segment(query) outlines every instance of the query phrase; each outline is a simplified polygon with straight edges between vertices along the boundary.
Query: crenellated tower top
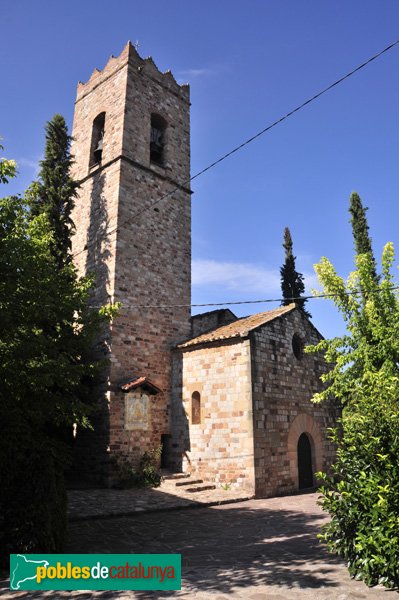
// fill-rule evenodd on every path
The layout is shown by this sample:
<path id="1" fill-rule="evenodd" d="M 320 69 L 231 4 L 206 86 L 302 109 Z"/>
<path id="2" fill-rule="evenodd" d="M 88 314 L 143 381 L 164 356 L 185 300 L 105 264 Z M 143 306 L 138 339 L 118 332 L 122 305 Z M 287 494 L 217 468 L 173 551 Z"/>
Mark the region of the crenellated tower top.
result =
<path id="1" fill-rule="evenodd" d="M 163 72 L 159 70 L 151 56 L 144 58 L 141 57 L 132 43 L 128 41 L 119 56 L 111 55 L 103 69 L 95 68 L 90 77 L 85 83 L 78 81 L 76 103 L 107 79 L 129 64 L 144 76 L 152 78 L 170 92 L 178 95 L 189 102 L 190 93 L 188 84 L 179 85 L 170 70 Z"/>

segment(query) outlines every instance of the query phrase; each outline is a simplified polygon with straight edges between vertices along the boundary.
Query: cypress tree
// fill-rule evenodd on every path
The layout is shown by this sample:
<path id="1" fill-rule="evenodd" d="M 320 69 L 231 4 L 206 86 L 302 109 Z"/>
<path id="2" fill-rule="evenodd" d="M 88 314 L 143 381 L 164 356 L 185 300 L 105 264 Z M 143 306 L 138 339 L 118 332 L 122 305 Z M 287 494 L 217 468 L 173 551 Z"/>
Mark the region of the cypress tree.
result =
<path id="1" fill-rule="evenodd" d="M 368 253 L 371 258 L 373 267 L 372 272 L 373 279 L 377 284 L 379 280 L 377 273 L 375 257 L 374 256 L 372 246 L 372 241 L 369 235 L 369 228 L 366 215 L 368 208 L 363 206 L 360 196 L 355 192 L 353 192 L 350 197 L 350 206 L 349 211 L 351 215 L 351 219 L 350 219 L 354 241 L 356 255 Z"/>
<path id="2" fill-rule="evenodd" d="M 52 252 L 56 259 L 59 269 L 71 262 L 71 236 L 75 230 L 71 215 L 79 184 L 70 177 L 70 170 L 73 160 L 70 151 L 71 136 L 69 136 L 65 120 L 62 115 L 57 114 L 46 124 L 46 143 L 44 157 L 40 164 L 39 182 L 32 185 L 30 193 L 32 215 L 36 216 L 42 213 L 46 213 L 53 236 Z"/>
<path id="3" fill-rule="evenodd" d="M 304 308 L 307 299 L 301 299 L 305 289 L 303 274 L 299 273 L 296 269 L 295 262 L 296 258 L 293 254 L 293 244 L 291 234 L 289 229 L 287 226 L 284 230 L 284 238 L 283 247 L 285 251 L 285 261 L 283 265 L 280 269 L 281 279 L 281 287 L 283 298 L 282 305 L 285 306 L 293 302 L 292 298 L 298 298 L 295 301 L 296 305 L 309 317 L 312 315 Z"/>

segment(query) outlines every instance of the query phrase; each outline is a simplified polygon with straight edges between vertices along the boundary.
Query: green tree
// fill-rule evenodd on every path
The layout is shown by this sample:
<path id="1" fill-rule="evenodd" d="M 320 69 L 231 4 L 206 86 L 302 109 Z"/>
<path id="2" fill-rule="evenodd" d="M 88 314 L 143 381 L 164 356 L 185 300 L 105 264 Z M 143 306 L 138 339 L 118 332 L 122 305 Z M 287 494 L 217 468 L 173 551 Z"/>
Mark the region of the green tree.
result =
<path id="1" fill-rule="evenodd" d="M 0 160 L 0 183 L 8 183 L 8 180 L 16 176 L 16 161 L 2 158 Z M 4 148 L 0 143 L 0 151 Z"/>
<path id="2" fill-rule="evenodd" d="M 76 423 L 88 426 L 89 407 L 87 401 L 88 386 L 100 365 L 91 359 L 93 344 L 103 323 L 111 318 L 115 311 L 108 307 L 98 310 L 90 309 L 88 302 L 93 281 L 87 277 L 79 279 L 72 262 L 59 269 L 58 257 L 54 253 L 54 233 L 46 210 L 34 217 L 20 198 L 11 197 L 0 200 L 0 418 L 2 432 L 0 439 L 0 544 L 2 548 L 0 566 L 6 568 L 9 552 L 60 552 L 65 528 L 66 514 L 64 474 L 67 458 L 66 447 L 54 433 L 54 429 Z"/>
<path id="3" fill-rule="evenodd" d="M 295 264 L 296 258 L 293 254 L 293 244 L 291 234 L 289 229 L 287 226 L 284 230 L 284 238 L 283 247 L 285 251 L 285 261 L 283 265 L 280 269 L 281 281 L 281 287 L 283 298 L 282 305 L 287 305 L 293 302 L 293 298 L 296 298 L 295 302 L 299 308 L 301 308 L 308 317 L 311 317 L 310 312 L 305 309 L 306 298 L 301 298 L 303 295 L 305 290 L 304 279 L 303 275 L 296 270 L 296 266 Z"/>
<path id="4" fill-rule="evenodd" d="M 0 300 L 1 304 L 0 325 L 0 342 L 3 402 L 15 405 L 18 394 L 25 400 L 25 390 L 29 389 L 30 404 L 24 408 L 32 423 L 41 424 L 63 422 L 73 423 L 82 420 L 88 406 L 82 400 L 82 381 L 93 369 L 93 365 L 85 362 L 104 316 L 104 310 L 99 312 L 90 308 L 88 301 L 93 282 L 91 277 L 77 279 L 74 265 L 68 265 L 59 271 L 51 251 L 53 240 L 46 215 L 32 218 L 19 198 L 5 198 L 0 201 Z"/>
<path id="5" fill-rule="evenodd" d="M 356 255 L 368 253 L 372 260 L 373 266 L 372 275 L 375 282 L 378 282 L 377 269 L 372 247 L 372 241 L 369 234 L 369 229 L 366 212 L 367 212 L 368 208 L 363 206 L 360 196 L 355 192 L 353 192 L 350 197 L 350 206 L 349 211 L 351 215 L 351 219 L 350 219 L 354 241 Z"/>
<path id="6" fill-rule="evenodd" d="M 71 236 L 74 231 L 74 225 L 71 216 L 79 184 L 70 177 L 70 169 L 73 163 L 73 159 L 70 153 L 70 146 L 71 140 L 63 115 L 57 114 L 46 125 L 46 141 L 44 157 L 40 164 L 39 182 L 34 183 L 30 190 L 30 202 L 32 215 L 36 216 L 44 212 L 47 216 L 50 227 L 53 232 L 52 251 L 57 260 L 59 268 L 71 261 Z"/>
<path id="7" fill-rule="evenodd" d="M 333 300 L 346 322 L 347 334 L 330 340 L 322 340 L 316 347 L 307 348 L 309 352 L 322 351 L 332 369 L 322 377 L 326 385 L 325 390 L 315 395 L 314 401 L 319 402 L 332 397 L 341 403 L 343 410 L 340 426 L 331 434 L 337 446 L 337 456 L 331 474 L 319 474 L 323 481 L 321 505 L 331 515 L 331 521 L 324 527 L 321 539 L 347 562 L 350 573 L 370 586 L 379 583 L 391 588 L 399 585 L 399 328 L 399 299 L 392 273 L 394 254 L 393 244 L 388 243 L 382 254 L 382 276 L 376 282 L 374 258 L 369 251 L 357 255 L 355 261 L 356 267 L 346 282 L 338 275 L 330 261 L 324 257 L 315 268 L 325 293 L 333 295 Z"/>

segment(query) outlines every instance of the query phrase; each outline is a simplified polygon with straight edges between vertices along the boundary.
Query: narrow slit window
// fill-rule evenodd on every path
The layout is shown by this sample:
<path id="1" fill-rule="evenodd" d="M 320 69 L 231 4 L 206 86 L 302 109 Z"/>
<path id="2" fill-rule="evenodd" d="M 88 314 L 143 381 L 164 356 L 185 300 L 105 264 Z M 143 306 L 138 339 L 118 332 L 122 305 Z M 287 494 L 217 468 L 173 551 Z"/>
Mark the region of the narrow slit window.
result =
<path id="1" fill-rule="evenodd" d="M 103 155 L 103 145 L 105 126 L 105 111 L 96 116 L 93 122 L 92 134 L 91 149 L 90 166 L 93 166 L 101 164 Z"/>
<path id="2" fill-rule="evenodd" d="M 161 116 L 156 114 L 152 114 L 151 117 L 150 148 L 150 161 L 159 165 L 163 166 L 165 159 L 165 136 L 167 123 Z"/>
<path id="3" fill-rule="evenodd" d="M 192 395 L 191 403 L 192 415 L 192 424 L 200 424 L 201 422 L 201 400 L 199 392 L 194 392 Z"/>

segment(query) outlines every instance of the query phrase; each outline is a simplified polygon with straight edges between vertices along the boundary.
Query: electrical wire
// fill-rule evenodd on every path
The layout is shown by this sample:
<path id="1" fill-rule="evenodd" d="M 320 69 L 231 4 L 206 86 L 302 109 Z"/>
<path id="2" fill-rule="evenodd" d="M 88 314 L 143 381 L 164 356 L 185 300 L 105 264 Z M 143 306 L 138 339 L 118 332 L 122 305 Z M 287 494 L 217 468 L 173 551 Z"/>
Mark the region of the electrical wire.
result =
<path id="1" fill-rule="evenodd" d="M 163 200 L 171 196 L 177 191 L 186 186 L 194 180 L 210 170 L 249 144 L 311 103 L 316 100 L 329 91 L 334 88 L 381 56 L 389 51 L 399 44 L 399 39 L 398 39 L 334 82 L 314 95 L 310 98 L 252 136 L 213 162 L 182 183 L 179 184 L 169 192 L 165 194 L 122 222 L 122 223 L 110 230 L 106 235 L 108 237 L 119 230 L 124 226 L 132 221 L 136 220 L 141 214 L 150 209 Z M 94 244 L 98 243 L 96 239 L 91 242 L 88 242 L 82 250 L 72 254 L 72 258 L 75 258 Z"/>
<path id="2" fill-rule="evenodd" d="M 218 306 L 237 305 L 252 304 L 284 302 L 288 301 L 291 303 L 322 298 L 332 298 L 339 297 L 343 295 L 350 296 L 360 295 L 364 293 L 360 291 L 348 291 L 334 294 L 322 293 L 316 293 L 315 295 L 286 298 L 262 299 L 238 301 L 231 301 L 216 303 L 179 304 L 171 305 L 140 305 L 142 304 L 125 305 L 121 302 L 123 308 L 165 309 L 176 308 L 217 307 Z M 399 290 L 399 285 L 391 287 L 383 289 L 379 288 L 377 293 L 396 290 Z M 90 308 L 101 308 L 101 305 L 96 305 L 94 306 L 90 306 Z M 114 301 L 111 305 L 115 305 Z"/>

